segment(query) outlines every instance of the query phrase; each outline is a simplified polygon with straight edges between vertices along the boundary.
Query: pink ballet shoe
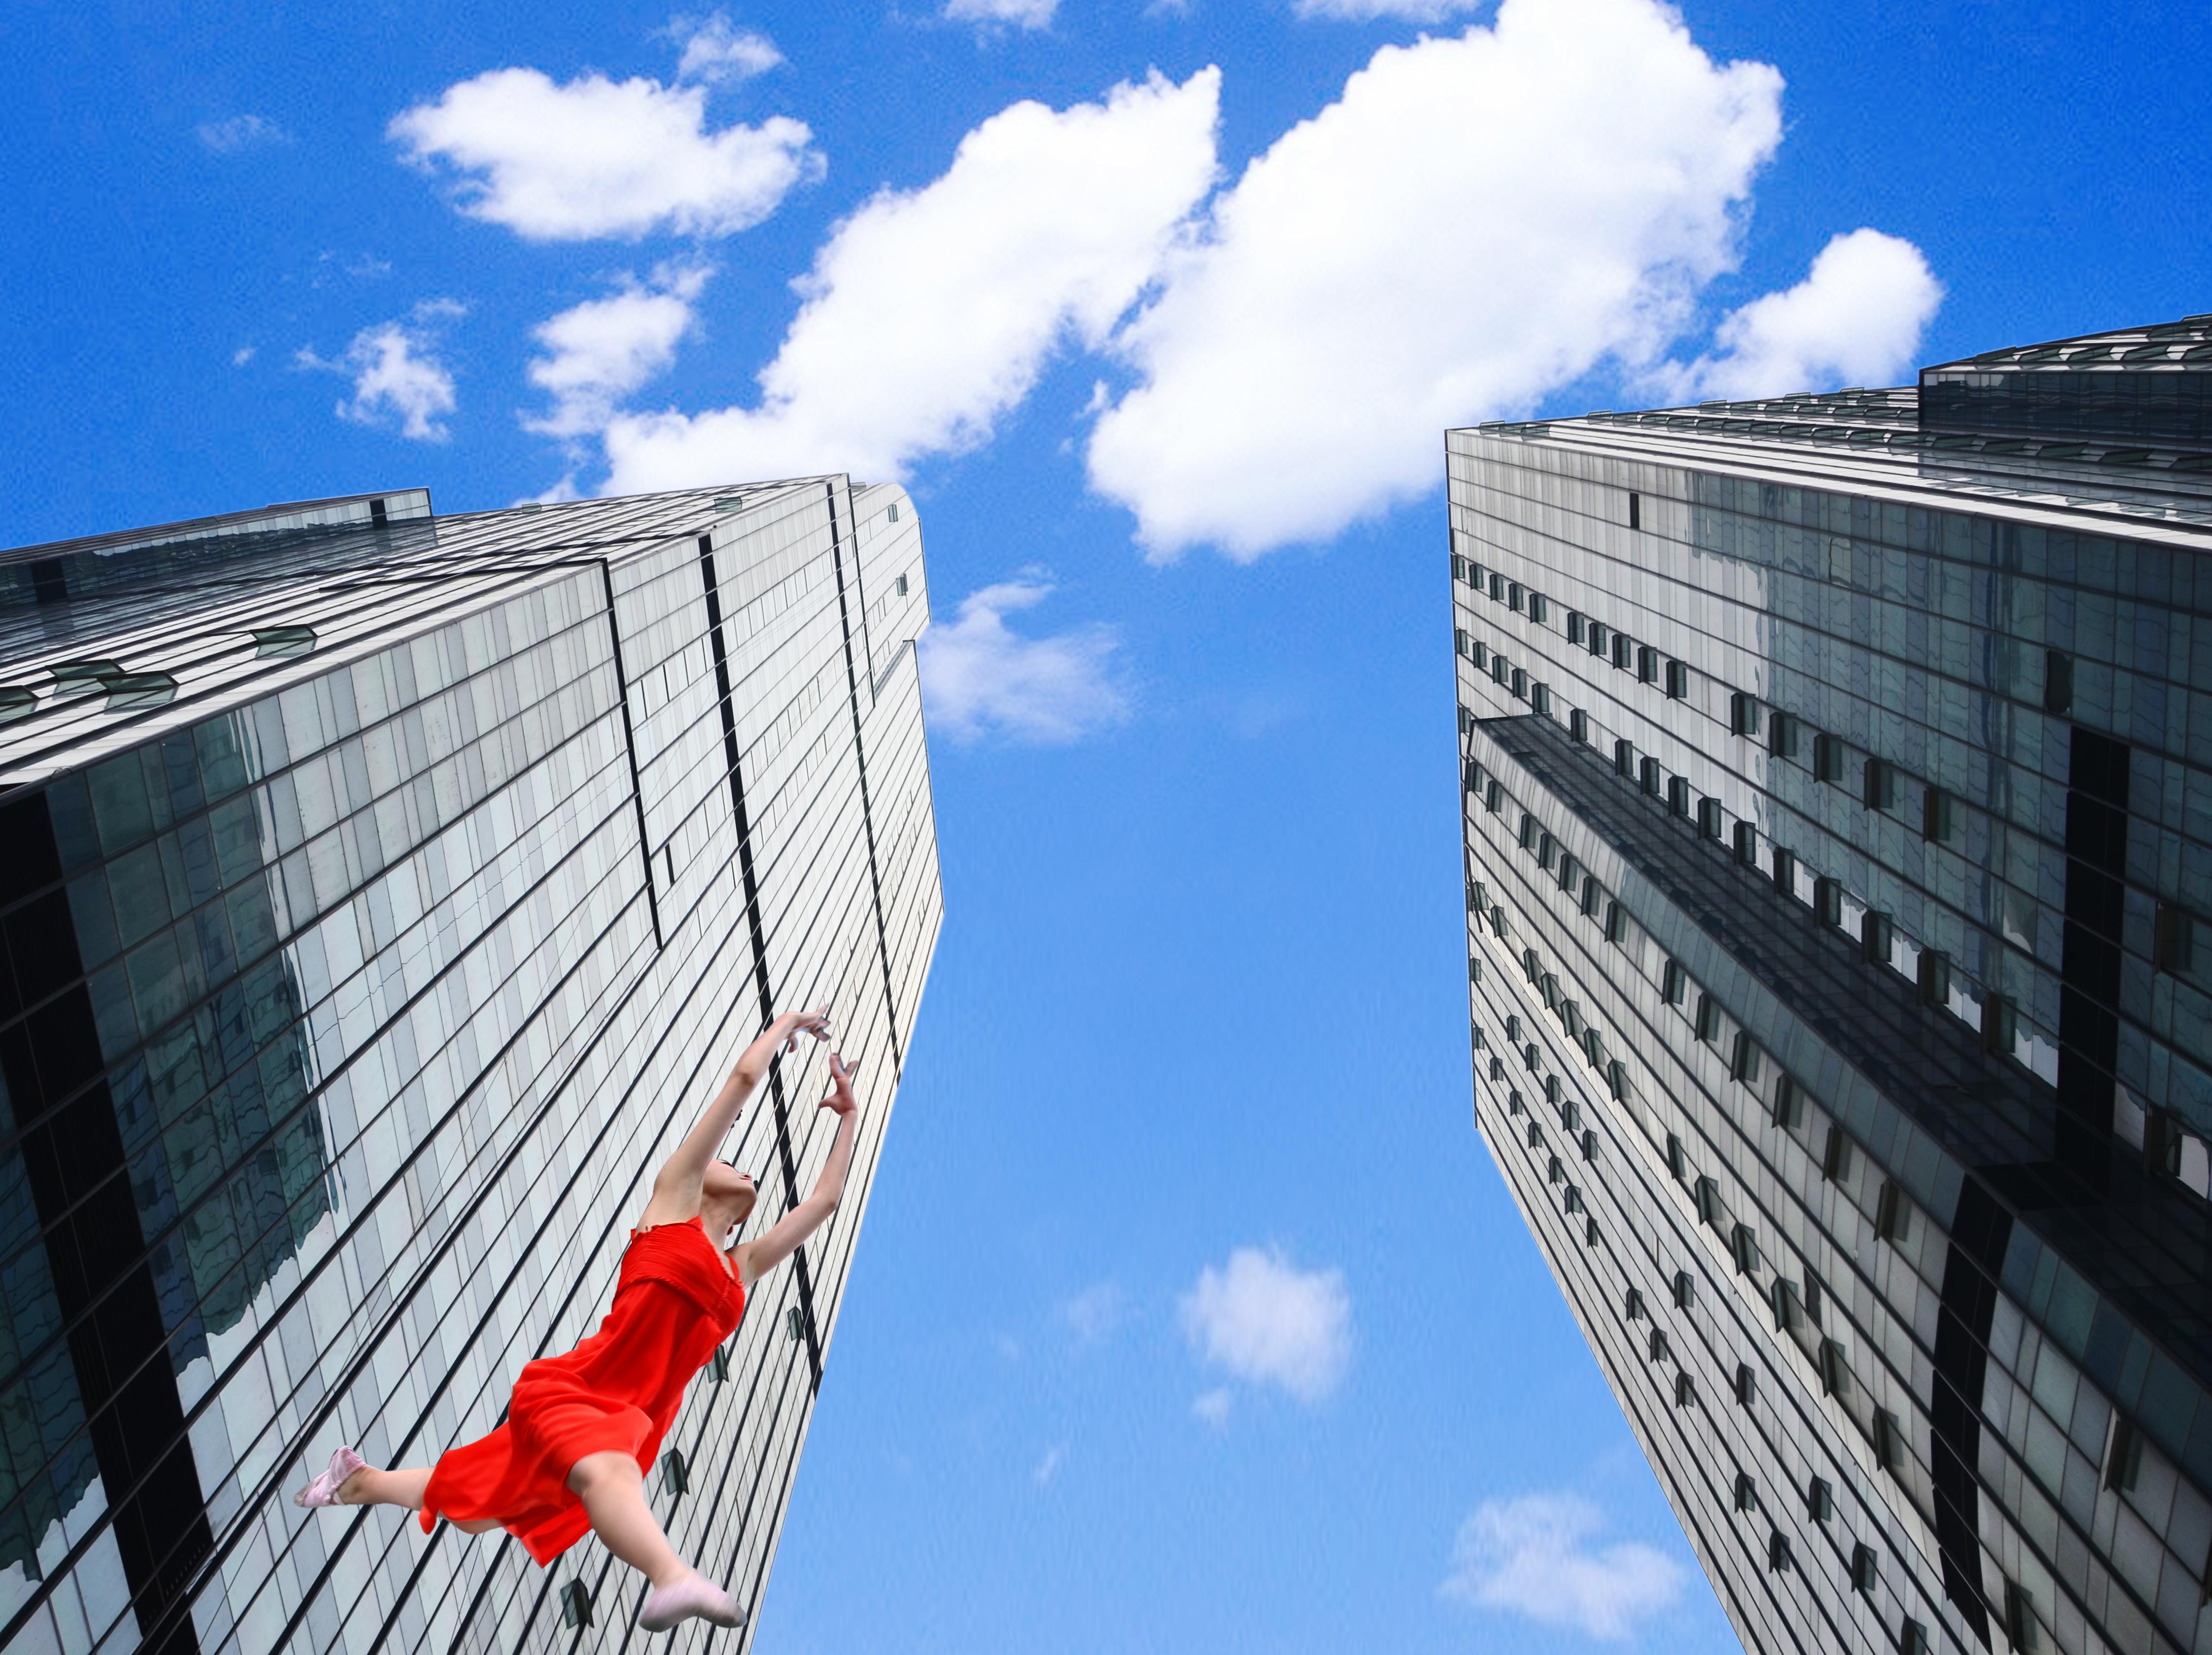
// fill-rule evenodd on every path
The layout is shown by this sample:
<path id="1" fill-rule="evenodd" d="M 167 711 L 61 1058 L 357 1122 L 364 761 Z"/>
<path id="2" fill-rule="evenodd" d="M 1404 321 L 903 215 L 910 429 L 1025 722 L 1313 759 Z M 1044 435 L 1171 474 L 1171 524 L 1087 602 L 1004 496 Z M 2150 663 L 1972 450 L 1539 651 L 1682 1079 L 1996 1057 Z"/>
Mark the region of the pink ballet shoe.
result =
<path id="1" fill-rule="evenodd" d="M 743 1610 L 732 1597 L 694 1569 L 665 1585 L 655 1585 L 647 1597 L 640 1616 L 640 1625 L 648 1632 L 665 1632 L 694 1616 L 721 1628 L 742 1628 L 746 1619 Z"/>
<path id="2" fill-rule="evenodd" d="M 333 1453 L 327 1470 L 319 1474 L 295 1495 L 295 1505 L 305 1508 L 319 1508 L 337 1504 L 339 1488 L 356 1471 L 365 1467 L 367 1462 L 349 1446 L 341 1446 Z"/>

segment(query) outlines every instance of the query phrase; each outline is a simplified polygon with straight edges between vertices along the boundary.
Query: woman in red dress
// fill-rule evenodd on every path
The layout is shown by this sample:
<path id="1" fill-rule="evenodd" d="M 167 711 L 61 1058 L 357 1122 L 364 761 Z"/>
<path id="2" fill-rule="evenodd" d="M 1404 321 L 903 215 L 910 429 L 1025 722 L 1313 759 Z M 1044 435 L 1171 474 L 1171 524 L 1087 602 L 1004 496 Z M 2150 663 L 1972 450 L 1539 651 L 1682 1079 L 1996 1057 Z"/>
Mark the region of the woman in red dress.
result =
<path id="1" fill-rule="evenodd" d="M 426 1533 L 440 1514 L 472 1535 L 503 1526 L 544 1566 L 589 1531 L 652 1582 L 640 1624 L 658 1632 L 696 1615 L 720 1626 L 741 1626 L 744 1616 L 734 1599 L 677 1555 L 647 1505 L 643 1481 L 680 1406 L 687 1383 L 739 1323 L 746 1292 L 828 1218 L 840 1200 L 849 1163 L 857 1106 L 842 1058 L 831 1055 L 832 1094 L 821 1103 L 841 1118 L 831 1152 L 811 1195 L 751 1243 L 727 1245 L 757 1200 L 754 1179 L 714 1156 L 781 1048 L 795 1049 L 798 1034 L 829 1038 L 827 1011 L 780 1016 L 750 1046 L 696 1126 L 662 1167 L 624 1253 L 612 1306 L 598 1331 L 567 1354 L 526 1363 L 515 1383 L 507 1422 L 480 1440 L 450 1449 L 434 1467 L 380 1471 L 345 1446 L 295 1499 L 301 1506 L 392 1504 L 418 1511 Z"/>

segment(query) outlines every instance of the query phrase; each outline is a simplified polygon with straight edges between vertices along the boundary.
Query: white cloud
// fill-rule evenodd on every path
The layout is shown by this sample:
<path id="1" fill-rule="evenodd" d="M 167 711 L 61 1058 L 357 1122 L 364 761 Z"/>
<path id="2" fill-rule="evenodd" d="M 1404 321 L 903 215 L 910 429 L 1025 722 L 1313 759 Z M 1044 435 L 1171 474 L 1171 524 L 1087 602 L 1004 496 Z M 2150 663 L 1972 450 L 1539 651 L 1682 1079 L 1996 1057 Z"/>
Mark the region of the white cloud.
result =
<path id="1" fill-rule="evenodd" d="M 805 125 L 784 117 L 709 130 L 705 118 L 706 88 L 635 77 L 618 82 L 593 73 L 562 85 L 534 69 L 512 68 L 490 71 L 448 88 L 435 101 L 416 106 L 393 118 L 387 132 L 410 163 L 434 173 L 443 166 L 459 176 L 459 210 L 506 227 L 526 239 L 545 241 L 639 237 L 659 228 L 706 236 L 732 234 L 768 217 L 792 187 L 820 176 L 824 166 Z"/>
<path id="2" fill-rule="evenodd" d="M 1626 1541 L 1594 1550 L 1585 1543 L 1605 1527 L 1601 1512 L 1577 1495 L 1554 1494 L 1485 1502 L 1462 1526 L 1455 1543 L 1450 1572 L 1439 1589 L 1443 1595 L 1479 1607 L 1510 1611 L 1547 1626 L 1570 1628 L 1601 1640 L 1621 1640 L 1633 1634 L 1638 1623 L 1672 1608 L 1681 1594 L 1687 1573 L 1675 1559 L 1645 1543 Z"/>
<path id="3" fill-rule="evenodd" d="M 1207 1265 L 1178 1305 L 1186 1337 L 1204 1361 L 1249 1383 L 1274 1385 L 1306 1403 L 1322 1401 L 1337 1387 L 1349 1362 L 1352 1344 L 1351 1306 L 1341 1273 L 1335 1270 L 1300 1271 L 1278 1251 L 1239 1246 L 1219 1270 Z"/>
<path id="4" fill-rule="evenodd" d="M 1299 18 L 1360 21 L 1386 19 L 1431 24 L 1440 22 L 1451 15 L 1476 9 L 1481 0 L 1293 0 L 1293 14 Z"/>
<path id="5" fill-rule="evenodd" d="M 1121 1324 L 1127 1313 L 1127 1297 L 1116 1284 L 1103 1282 L 1081 1292 L 1061 1306 L 1061 1315 L 1079 1337 L 1085 1343 L 1097 1343 L 1109 1337 Z"/>
<path id="6" fill-rule="evenodd" d="M 1065 1445 L 1054 1445 L 1048 1448 L 1032 1473 L 1034 1482 L 1041 1488 L 1050 1482 L 1065 1458 Z"/>
<path id="7" fill-rule="evenodd" d="M 1923 330 L 1941 303 L 1944 290 L 1915 245 L 1868 227 L 1834 236 L 1814 260 L 1804 281 L 1746 304 L 1725 318 L 1715 333 L 1721 354 L 1658 377 L 1675 400 L 1696 395 L 1744 399 L 1850 384 L 1876 385 L 1897 383 L 1913 365 Z"/>
<path id="8" fill-rule="evenodd" d="M 253 358 L 256 353 L 256 348 L 251 344 L 239 348 L 234 352 L 231 360 L 233 367 L 242 367 L 249 363 Z"/>
<path id="9" fill-rule="evenodd" d="M 899 476 L 921 455 L 967 450 L 988 440 L 999 416 L 1024 398 L 1052 351 L 1071 336 L 1096 349 L 1154 274 L 1182 220 L 1212 180 L 1219 74 L 1206 69 L 1177 87 L 1159 77 L 1115 88 L 1103 101 L 1056 112 L 1029 100 L 1010 106 L 968 133 L 945 175 L 919 191 L 880 192 L 836 228 L 798 289 L 805 300 L 774 361 L 762 373 L 759 407 L 621 417 L 606 433 L 611 493 L 627 494 L 741 478 L 847 470 L 866 476 Z"/>
<path id="10" fill-rule="evenodd" d="M 926 709 L 931 720 L 955 741 L 969 742 L 993 734 L 1019 741 L 1050 744 L 1065 743 L 1119 723 L 1127 715 L 1127 699 L 1114 677 L 1118 640 L 1109 627 L 1094 626 L 1040 638 L 1023 638 L 1008 629 L 1004 617 L 1042 603 L 1054 588 L 1033 572 L 980 590 L 963 599 L 952 622 L 935 622 L 921 635 L 920 664 Z"/>
<path id="11" fill-rule="evenodd" d="M 258 114 L 246 113 L 198 125 L 195 134 L 204 147 L 216 154 L 233 154 L 257 146 L 290 142 L 290 136 L 275 123 Z"/>
<path id="12" fill-rule="evenodd" d="M 738 82 L 759 75 L 784 63 L 783 55 L 763 33 L 738 28 L 726 13 L 719 10 L 706 18 L 679 16 L 672 21 L 666 33 L 682 45 L 677 79 L 714 84 Z"/>
<path id="13" fill-rule="evenodd" d="M 1050 26 L 1060 0 L 947 0 L 942 15 L 950 21 L 1015 26 L 1028 30 L 1040 30 Z"/>
<path id="14" fill-rule="evenodd" d="M 1120 349 L 1140 381 L 1099 418 L 1088 452 L 1093 485 L 1136 512 L 1141 540 L 1158 558 L 1208 542 L 1242 559 L 1291 542 L 1315 541 L 1436 486 L 1444 427 L 1523 409 L 1610 355 L 1648 363 L 1685 322 L 1697 290 L 1734 261 L 1739 215 L 1754 175 L 1779 141 L 1780 75 L 1763 64 L 1715 64 L 1661 0 L 1504 0 L 1493 27 L 1380 50 L 1328 109 L 1279 138 L 1213 205 L 1208 235 L 1170 259 L 1163 291 L 1120 335 Z"/>
<path id="15" fill-rule="evenodd" d="M 1225 1424 L 1232 1403 L 1232 1392 L 1225 1386 L 1213 1389 L 1202 1393 L 1194 1400 L 1192 1411 L 1196 1417 L 1217 1428 Z"/>
<path id="16" fill-rule="evenodd" d="M 545 353 L 532 359 L 526 370 L 528 379 L 554 399 L 550 412 L 524 421 L 528 429 L 568 439 L 603 429 L 621 401 L 669 367 L 677 346 L 696 324 L 696 302 L 712 272 L 702 266 L 676 266 L 657 270 L 649 284 L 623 276 L 620 291 L 606 298 L 586 301 L 550 318 L 532 331 Z"/>
<path id="17" fill-rule="evenodd" d="M 354 379 L 354 396 L 336 405 L 340 418 L 386 428 L 396 421 L 401 435 L 414 440 L 445 441 L 450 433 L 442 419 L 458 408 L 454 376 L 434 355 L 442 324 L 465 314 L 465 307 L 450 300 L 432 300 L 417 306 L 408 318 L 388 321 L 361 330 L 340 358 L 328 361 L 303 348 L 295 358 L 300 367 L 349 374 Z"/>

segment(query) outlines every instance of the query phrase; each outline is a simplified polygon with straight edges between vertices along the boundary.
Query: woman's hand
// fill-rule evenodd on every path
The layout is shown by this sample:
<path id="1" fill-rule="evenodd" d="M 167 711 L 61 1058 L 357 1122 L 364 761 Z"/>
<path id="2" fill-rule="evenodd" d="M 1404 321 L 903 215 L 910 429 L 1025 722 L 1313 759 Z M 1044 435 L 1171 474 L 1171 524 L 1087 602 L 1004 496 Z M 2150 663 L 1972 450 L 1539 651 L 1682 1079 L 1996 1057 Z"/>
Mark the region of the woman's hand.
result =
<path id="1" fill-rule="evenodd" d="M 797 1050 L 797 1035 L 801 1033 L 809 1034 L 819 1041 L 830 1039 L 829 1010 L 826 1007 L 807 1012 L 782 1014 L 776 1020 L 776 1026 L 783 1036 L 782 1047 L 787 1053 Z"/>
<path id="2" fill-rule="evenodd" d="M 817 1107 L 830 1109 L 841 1117 L 849 1116 L 857 1111 L 859 1106 L 852 1088 L 853 1076 L 857 1073 L 858 1064 L 847 1068 L 841 1056 L 833 1052 L 829 1061 L 833 1086 L 831 1093 L 818 1104 Z"/>

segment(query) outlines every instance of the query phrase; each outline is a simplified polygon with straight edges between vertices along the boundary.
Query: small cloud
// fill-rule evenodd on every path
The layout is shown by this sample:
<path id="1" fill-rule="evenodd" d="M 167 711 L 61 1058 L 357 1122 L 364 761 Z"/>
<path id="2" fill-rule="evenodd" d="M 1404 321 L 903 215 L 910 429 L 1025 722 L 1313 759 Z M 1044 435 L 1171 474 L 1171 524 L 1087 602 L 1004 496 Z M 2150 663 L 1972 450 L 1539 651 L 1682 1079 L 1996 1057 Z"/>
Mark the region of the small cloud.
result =
<path id="1" fill-rule="evenodd" d="M 696 301 L 712 272 L 705 266 L 665 266 L 645 284 L 625 274 L 617 294 L 578 305 L 539 324 L 533 335 L 545 353 L 532 360 L 526 371 L 530 382 L 551 395 L 554 405 L 547 414 L 524 419 L 526 429 L 569 439 L 603 430 L 623 399 L 669 367 L 678 345 L 696 324 Z"/>
<path id="2" fill-rule="evenodd" d="M 1051 1481 L 1063 1461 L 1065 1455 L 1065 1445 L 1055 1445 L 1048 1448 L 1032 1473 L 1034 1482 L 1040 1488 L 1047 1486 Z"/>
<path id="3" fill-rule="evenodd" d="M 594 73 L 560 84 L 533 68 L 494 70 L 450 87 L 438 99 L 403 111 L 386 129 L 407 162 L 428 173 L 447 169 L 458 180 L 457 207 L 464 215 L 504 226 L 528 241 L 631 239 L 662 229 L 705 237 L 733 234 L 767 218 L 792 188 L 822 177 L 826 165 L 805 124 L 783 117 L 714 130 L 708 125 L 705 88 L 637 77 L 617 82 Z"/>
<path id="4" fill-rule="evenodd" d="M 1639 1623 L 1671 1609 L 1681 1595 L 1687 1573 L 1676 1560 L 1647 1543 L 1623 1541 L 1597 1550 L 1586 1543 L 1605 1528 L 1604 1514 L 1589 1500 L 1567 1494 L 1542 1494 L 1485 1502 L 1461 1528 L 1454 1546 L 1450 1571 L 1438 1590 L 1443 1596 L 1484 1609 L 1506 1610 L 1550 1627 L 1570 1628 L 1601 1640 L 1619 1641 L 1632 1636 Z"/>
<path id="5" fill-rule="evenodd" d="M 1006 616 L 1042 603 L 1054 588 L 1040 575 L 1030 571 L 1010 581 L 982 588 L 963 600 L 952 621 L 930 627 L 921 642 L 921 664 L 927 710 L 954 741 L 969 743 L 994 733 L 1019 742 L 1061 745 L 1119 723 L 1127 716 L 1127 700 L 1113 674 L 1120 640 L 1111 628 L 1098 624 L 1039 638 L 1023 638 L 1006 627 Z"/>
<path id="6" fill-rule="evenodd" d="M 672 20 L 664 35 L 680 43 L 682 50 L 676 78 L 682 82 L 732 83 L 757 76 L 786 62 L 782 54 L 763 33 L 738 28 L 726 13 L 719 10 L 704 18 L 680 15 Z"/>
<path id="7" fill-rule="evenodd" d="M 1085 1290 L 1061 1306 L 1061 1315 L 1080 1339 L 1088 1343 L 1097 1343 L 1111 1335 L 1121 1324 L 1127 1311 L 1126 1296 L 1119 1287 L 1110 1282 L 1103 1282 Z"/>
<path id="8" fill-rule="evenodd" d="M 433 353 L 439 341 L 440 324 L 465 314 L 465 307 L 451 300 L 435 299 L 417 305 L 409 317 L 362 330 L 338 359 L 324 359 L 304 347 L 294 359 L 300 367 L 352 375 L 355 395 L 335 408 L 340 418 L 367 425 L 387 427 L 396 421 L 401 435 L 413 440 L 445 441 L 451 433 L 441 421 L 458 408 L 453 375 Z"/>
<path id="9" fill-rule="evenodd" d="M 1799 284 L 1754 300 L 1728 315 L 1716 332 L 1722 353 L 1655 376 L 1669 396 L 1686 401 L 1695 396 L 1746 398 L 1826 389 L 1845 383 L 1869 385 L 1893 384 L 1911 372 L 1923 330 L 1942 302 L 1945 291 L 1914 243 L 1866 227 L 1831 238 Z"/>
<path id="10" fill-rule="evenodd" d="M 256 347 L 247 344 L 240 348 L 233 353 L 231 359 L 232 365 L 235 367 L 242 367 L 252 360 L 256 353 Z"/>
<path id="11" fill-rule="evenodd" d="M 1203 1393 L 1194 1400 L 1192 1410 L 1195 1416 L 1206 1423 L 1218 1428 L 1225 1424 L 1231 1406 L 1231 1392 L 1228 1387 L 1219 1387 Z"/>
<path id="12" fill-rule="evenodd" d="M 246 113 L 198 125 L 195 133 L 205 149 L 218 155 L 232 155 L 252 148 L 290 143 L 290 136 L 277 124 L 258 114 Z"/>
<path id="13" fill-rule="evenodd" d="M 1186 1336 L 1204 1362 L 1251 1384 L 1273 1384 L 1304 1403 L 1318 1403 L 1334 1391 L 1348 1366 L 1352 1348 L 1351 1304 L 1340 1270 L 1301 1271 L 1278 1250 L 1240 1246 L 1219 1270 L 1208 1265 L 1178 1304 Z"/>
<path id="14" fill-rule="evenodd" d="M 973 22 L 987 26 L 1011 26 L 1030 31 L 1042 30 L 1051 24 L 1060 0 L 947 0 L 942 14 L 948 21 Z"/>

